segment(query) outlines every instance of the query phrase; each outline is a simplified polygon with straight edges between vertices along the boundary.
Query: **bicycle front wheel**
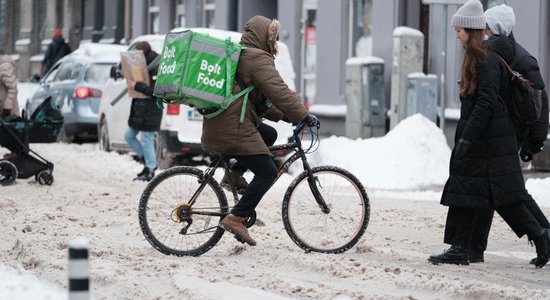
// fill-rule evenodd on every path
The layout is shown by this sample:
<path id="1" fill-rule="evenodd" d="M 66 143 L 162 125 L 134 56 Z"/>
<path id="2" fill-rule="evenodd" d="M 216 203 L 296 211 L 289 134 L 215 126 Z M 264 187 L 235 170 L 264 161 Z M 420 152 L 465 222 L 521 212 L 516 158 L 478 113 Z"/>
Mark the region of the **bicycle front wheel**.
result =
<path id="1" fill-rule="evenodd" d="M 180 166 L 165 170 L 152 179 L 142 194 L 139 205 L 139 220 L 142 231 L 148 242 L 156 249 L 164 254 L 180 256 L 198 256 L 210 250 L 220 239 L 225 231 L 218 225 L 223 216 L 228 213 L 227 199 L 218 182 L 212 179 L 208 180 L 200 192 L 198 191 L 202 181 L 202 171 L 196 168 Z M 191 203 L 190 199 L 195 193 L 199 193 L 195 202 Z"/>
<path id="2" fill-rule="evenodd" d="M 357 178 L 348 171 L 334 166 L 321 166 L 312 169 L 315 184 L 329 210 L 328 212 L 323 212 L 315 198 L 309 183 L 307 173 L 303 172 L 291 183 L 284 196 L 282 208 L 282 217 L 286 231 L 294 242 L 307 252 L 311 251 L 325 253 L 342 253 L 355 245 L 364 233 L 368 225 L 370 212 L 370 204 L 365 188 Z"/>

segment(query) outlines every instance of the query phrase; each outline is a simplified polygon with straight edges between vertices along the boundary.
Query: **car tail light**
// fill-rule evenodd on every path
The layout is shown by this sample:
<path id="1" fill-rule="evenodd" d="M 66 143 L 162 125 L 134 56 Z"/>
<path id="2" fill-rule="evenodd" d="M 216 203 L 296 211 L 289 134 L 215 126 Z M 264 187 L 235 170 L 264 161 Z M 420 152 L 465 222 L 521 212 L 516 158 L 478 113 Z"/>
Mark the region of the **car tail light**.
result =
<path id="1" fill-rule="evenodd" d="M 102 96 L 102 92 L 101 90 L 88 87 L 77 87 L 75 90 L 75 97 L 78 99 L 84 99 L 92 97 L 94 97 L 98 98 Z"/>
<path id="2" fill-rule="evenodd" d="M 180 111 L 180 105 L 167 104 L 167 114 L 170 115 L 179 115 Z"/>

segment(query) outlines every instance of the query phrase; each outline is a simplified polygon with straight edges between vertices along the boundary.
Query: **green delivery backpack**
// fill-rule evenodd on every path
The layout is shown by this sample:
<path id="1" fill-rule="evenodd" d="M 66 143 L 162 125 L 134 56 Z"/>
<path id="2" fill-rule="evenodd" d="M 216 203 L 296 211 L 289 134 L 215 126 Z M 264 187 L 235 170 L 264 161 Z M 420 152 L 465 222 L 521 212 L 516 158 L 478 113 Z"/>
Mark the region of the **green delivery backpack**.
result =
<path id="1" fill-rule="evenodd" d="M 235 95 L 232 94 L 233 83 L 242 46 L 231 41 L 229 37 L 224 40 L 188 30 L 180 32 L 171 32 L 166 35 L 158 69 L 157 77 L 154 89 L 154 96 L 170 104 L 184 104 L 195 108 L 207 118 L 212 118 L 220 114 L 234 101 L 244 95 L 244 99 L 240 119 L 241 124 L 244 119 L 244 114 L 249 92 L 253 90 L 255 86 L 249 86 Z"/>

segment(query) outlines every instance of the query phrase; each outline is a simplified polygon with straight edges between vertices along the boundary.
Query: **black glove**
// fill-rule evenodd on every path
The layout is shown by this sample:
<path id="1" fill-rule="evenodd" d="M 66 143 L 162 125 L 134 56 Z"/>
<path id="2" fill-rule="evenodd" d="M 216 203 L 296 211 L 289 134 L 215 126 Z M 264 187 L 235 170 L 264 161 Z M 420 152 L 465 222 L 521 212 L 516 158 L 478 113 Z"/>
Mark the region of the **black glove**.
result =
<path id="1" fill-rule="evenodd" d="M 316 116 L 309 114 L 300 122 L 303 124 L 309 127 L 315 127 L 319 128 L 320 126 L 320 122 Z"/>
<path id="2" fill-rule="evenodd" d="M 522 147 L 520 151 L 520 157 L 522 161 L 527 162 L 531 161 L 533 157 L 533 153 L 530 148 L 528 143 L 525 143 Z"/>
<path id="3" fill-rule="evenodd" d="M 472 144 L 472 142 L 463 138 L 460 138 L 455 148 L 455 157 L 458 159 L 460 159 L 464 157 L 466 153 L 467 153 L 471 150 Z"/>

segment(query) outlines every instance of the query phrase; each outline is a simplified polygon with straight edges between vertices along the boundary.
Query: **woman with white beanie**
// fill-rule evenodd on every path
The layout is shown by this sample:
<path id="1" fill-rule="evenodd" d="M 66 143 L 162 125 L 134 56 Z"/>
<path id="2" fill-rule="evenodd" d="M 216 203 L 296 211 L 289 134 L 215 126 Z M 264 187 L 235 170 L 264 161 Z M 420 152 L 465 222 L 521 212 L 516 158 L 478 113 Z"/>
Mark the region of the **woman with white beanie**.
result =
<path id="1" fill-rule="evenodd" d="M 449 177 L 442 193 L 441 204 L 449 207 L 447 217 L 444 238 L 445 243 L 452 246 L 440 255 L 432 255 L 427 260 L 434 264 L 442 263 L 468 265 L 471 240 L 476 210 L 494 208 L 509 225 L 514 227 L 514 231 L 524 231 L 535 244 L 537 256 L 535 265 L 540 268 L 547 263 L 550 256 L 550 231 L 540 226 L 538 222 L 524 204 L 529 195 L 525 189 L 523 177 L 517 154 L 518 150 L 514 127 L 505 105 L 499 98 L 507 99 L 506 90 L 510 79 L 510 75 L 495 53 L 488 50 L 484 38 L 486 23 L 482 5 L 479 0 L 469 0 L 452 17 L 451 22 L 464 49 L 464 59 L 461 70 L 460 89 L 461 111 L 455 135 L 455 146 L 451 156 Z"/>
<path id="2" fill-rule="evenodd" d="M 521 160 L 530 161 L 533 155 L 541 151 L 548 134 L 548 97 L 537 60 L 524 48 L 516 42 L 512 32 L 515 25 L 515 15 L 512 7 L 503 4 L 487 9 L 484 14 L 487 19 L 487 28 L 485 32 L 489 37 L 487 42 L 491 50 L 496 52 L 503 57 L 508 57 L 508 64 L 532 83 L 534 88 L 541 91 L 542 103 L 541 118 L 526 128 L 516 128 L 516 132 Z M 476 214 L 469 253 L 470 263 L 483 262 L 485 258 L 483 254 L 487 247 L 488 237 L 494 213 L 494 209 L 479 209 Z M 530 195 L 524 204 L 543 228 L 550 228 L 550 223 L 534 199 Z M 521 238 L 526 232 L 515 231 L 516 235 Z"/>

